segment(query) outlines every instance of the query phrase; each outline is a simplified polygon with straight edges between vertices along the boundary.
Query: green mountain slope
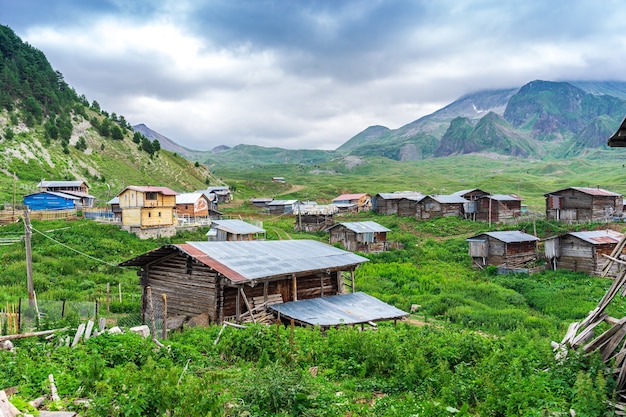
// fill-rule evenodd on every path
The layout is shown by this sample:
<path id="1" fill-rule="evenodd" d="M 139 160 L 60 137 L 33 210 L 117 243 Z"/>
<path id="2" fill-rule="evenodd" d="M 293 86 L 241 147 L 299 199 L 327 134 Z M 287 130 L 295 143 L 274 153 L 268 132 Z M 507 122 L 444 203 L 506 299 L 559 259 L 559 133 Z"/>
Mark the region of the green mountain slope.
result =
<path id="1" fill-rule="evenodd" d="M 220 183 L 204 166 L 197 166 L 188 160 L 161 148 L 159 142 L 134 133 L 123 116 L 103 111 L 95 101 L 90 105 L 85 96 L 79 96 L 64 82 L 61 74 L 53 69 L 41 52 L 22 42 L 8 27 L 0 26 L 0 206 L 21 201 L 23 195 L 33 192 L 37 183 L 43 179 L 52 180 L 81 179 L 91 186 L 90 192 L 103 201 L 115 195 L 128 185 L 163 185 L 179 191 L 189 191 Z"/>

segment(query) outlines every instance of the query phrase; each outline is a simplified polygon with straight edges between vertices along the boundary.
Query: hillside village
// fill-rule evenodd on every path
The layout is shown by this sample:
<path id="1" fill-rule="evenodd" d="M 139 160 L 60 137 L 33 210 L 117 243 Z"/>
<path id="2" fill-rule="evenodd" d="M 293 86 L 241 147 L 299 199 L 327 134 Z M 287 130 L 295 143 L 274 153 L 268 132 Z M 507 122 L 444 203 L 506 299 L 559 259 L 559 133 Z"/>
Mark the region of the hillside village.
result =
<path id="1" fill-rule="evenodd" d="M 105 111 L 58 79 L 40 52 L 20 42 L 8 28 L 0 27 L 4 41 L 25 48 L 6 72 L 17 71 L 30 56 L 55 83 L 48 89 L 33 89 L 19 77 L 3 77 L 0 107 L 1 189 L 0 236 L 0 417 L 19 415 L 22 411 L 52 416 L 87 415 L 325 415 L 366 416 L 581 415 L 626 414 L 626 305 L 620 296 L 626 285 L 625 183 L 624 164 L 604 143 L 626 101 L 593 96 L 578 85 L 534 81 L 518 89 L 496 92 L 498 111 L 480 120 L 449 116 L 462 102 L 395 131 L 380 127 L 351 138 L 338 152 L 293 152 L 259 149 L 201 155 L 181 147 L 187 159 L 132 129 L 124 117 Z M 595 143 L 583 126 L 597 124 L 596 116 L 565 125 L 561 114 L 545 112 L 546 131 L 530 128 L 523 116 L 537 92 L 553 98 L 560 90 L 602 109 L 606 100 L 616 103 L 598 130 L 603 143 Z M 508 157 L 591 152 L 598 160 L 524 162 L 512 172 L 491 168 L 494 146 Z M 502 135 L 486 137 L 485 130 L 512 131 L 512 124 L 524 135 L 519 144 Z M 429 157 L 449 157 L 464 178 L 443 163 L 407 165 Z M 447 126 L 437 147 L 425 127 L 434 121 Z M 610 148 L 625 146 L 626 120 L 608 140 Z M 603 186 L 590 187 L 584 173 L 599 167 Z M 550 142 L 557 133 L 565 135 L 562 143 Z"/>

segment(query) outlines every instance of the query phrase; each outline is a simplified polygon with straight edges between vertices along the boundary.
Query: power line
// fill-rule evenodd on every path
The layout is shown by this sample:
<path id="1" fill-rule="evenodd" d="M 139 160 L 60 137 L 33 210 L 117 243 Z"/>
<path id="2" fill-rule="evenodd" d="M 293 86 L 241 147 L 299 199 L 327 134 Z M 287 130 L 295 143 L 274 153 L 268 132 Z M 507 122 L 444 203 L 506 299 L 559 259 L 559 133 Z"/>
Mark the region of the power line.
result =
<path id="1" fill-rule="evenodd" d="M 74 252 L 93 260 L 99 262 L 103 263 L 109 266 L 118 267 L 118 265 L 117 264 L 113 264 L 108 262 L 92 256 L 75 249 L 53 238 L 40 231 L 39 231 L 31 226 L 31 230 L 32 230 L 43 236 L 48 239 Z"/>

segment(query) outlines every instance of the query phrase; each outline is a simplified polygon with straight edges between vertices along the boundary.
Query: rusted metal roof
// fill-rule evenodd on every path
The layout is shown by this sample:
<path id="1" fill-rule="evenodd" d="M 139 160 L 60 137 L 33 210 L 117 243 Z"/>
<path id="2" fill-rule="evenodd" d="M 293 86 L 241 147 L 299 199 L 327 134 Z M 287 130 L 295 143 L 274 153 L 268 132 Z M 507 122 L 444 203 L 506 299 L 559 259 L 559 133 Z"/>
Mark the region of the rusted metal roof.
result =
<path id="1" fill-rule="evenodd" d="M 167 245 L 119 264 L 121 266 L 145 266 L 177 251 L 183 252 L 196 260 L 209 266 L 234 282 L 238 282 L 254 280 L 264 280 L 283 276 L 315 271 L 329 271 L 345 270 L 367 261 L 368 259 L 324 243 L 311 240 L 280 240 L 278 241 L 235 241 L 213 242 L 188 242 L 184 244 Z"/>
<path id="2" fill-rule="evenodd" d="M 211 224 L 211 228 L 214 229 L 222 230 L 229 233 L 236 234 L 246 234 L 263 233 L 267 232 L 264 229 L 243 221 L 241 220 L 234 219 L 230 220 L 214 220 Z"/>
<path id="3" fill-rule="evenodd" d="M 486 235 L 506 243 L 513 243 L 535 241 L 539 241 L 540 239 L 534 236 L 521 231 L 496 231 L 494 232 L 488 232 L 482 233 L 473 237 L 466 239 L 468 241 L 475 240 L 473 241 L 480 240 L 480 237 Z"/>
<path id="4" fill-rule="evenodd" d="M 620 194 L 603 189 L 595 187 L 568 187 L 549 193 L 543 195 L 547 197 L 550 195 L 559 193 L 563 191 L 570 190 L 575 190 L 581 192 L 585 194 L 596 196 L 601 196 L 618 197 L 622 195 Z"/>
<path id="5" fill-rule="evenodd" d="M 352 231 L 356 233 L 366 233 L 389 232 L 389 229 L 375 222 L 371 221 L 365 221 L 361 222 L 342 222 L 335 225 L 330 228 L 336 227 L 339 225 L 341 225 Z"/>
<path id="6" fill-rule="evenodd" d="M 325 326 L 332 326 L 344 324 L 350 325 L 387 320 L 398 319 L 409 316 L 409 314 L 379 300 L 374 297 L 362 292 L 342 294 L 332 296 L 288 302 L 269 306 L 269 308 L 280 314 L 281 318 L 293 319 L 303 324 Z"/>
<path id="7" fill-rule="evenodd" d="M 353 200 L 357 200 L 367 195 L 368 194 L 363 193 L 360 193 L 356 194 L 343 194 L 333 199 L 332 201 L 340 201 Z"/>
<path id="8" fill-rule="evenodd" d="M 127 186 L 123 192 L 122 190 L 122 193 L 126 190 L 130 190 L 142 192 L 155 192 L 160 193 L 164 195 L 177 195 L 178 193 L 166 187 L 156 186 Z"/>
<path id="9" fill-rule="evenodd" d="M 569 234 L 589 243 L 594 244 L 617 244 L 623 238 L 624 234 L 611 230 L 596 230 L 593 231 L 569 232 Z"/>

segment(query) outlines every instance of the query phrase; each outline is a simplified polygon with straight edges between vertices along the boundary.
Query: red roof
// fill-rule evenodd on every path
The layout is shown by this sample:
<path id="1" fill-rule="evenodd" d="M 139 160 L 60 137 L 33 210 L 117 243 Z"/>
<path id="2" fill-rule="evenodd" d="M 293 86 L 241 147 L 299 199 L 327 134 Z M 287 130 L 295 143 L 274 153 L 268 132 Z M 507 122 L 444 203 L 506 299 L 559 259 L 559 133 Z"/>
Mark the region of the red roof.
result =
<path id="1" fill-rule="evenodd" d="M 129 186 L 125 188 L 128 189 L 141 192 L 155 192 L 160 193 L 164 195 L 178 195 L 178 193 L 166 187 L 158 186 Z"/>
<path id="2" fill-rule="evenodd" d="M 343 194 L 336 198 L 332 200 L 334 201 L 342 200 L 357 200 L 367 195 L 366 193 L 361 193 L 359 194 Z"/>

